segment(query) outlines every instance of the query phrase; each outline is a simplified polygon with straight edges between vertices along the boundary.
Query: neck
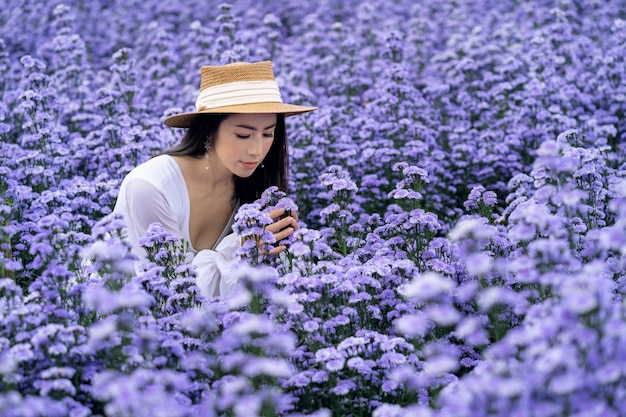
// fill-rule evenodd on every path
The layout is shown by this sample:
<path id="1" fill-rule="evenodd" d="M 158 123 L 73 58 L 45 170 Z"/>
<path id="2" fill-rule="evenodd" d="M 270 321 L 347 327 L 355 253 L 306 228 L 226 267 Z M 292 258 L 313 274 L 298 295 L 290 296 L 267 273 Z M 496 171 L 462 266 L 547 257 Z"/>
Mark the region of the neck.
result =
<path id="1" fill-rule="evenodd" d="M 206 157 L 200 158 L 188 158 L 189 168 L 189 179 L 208 192 L 221 192 L 226 189 L 232 189 L 234 186 L 234 181 L 233 174 L 220 163 L 218 159 L 213 157 L 208 162 Z"/>

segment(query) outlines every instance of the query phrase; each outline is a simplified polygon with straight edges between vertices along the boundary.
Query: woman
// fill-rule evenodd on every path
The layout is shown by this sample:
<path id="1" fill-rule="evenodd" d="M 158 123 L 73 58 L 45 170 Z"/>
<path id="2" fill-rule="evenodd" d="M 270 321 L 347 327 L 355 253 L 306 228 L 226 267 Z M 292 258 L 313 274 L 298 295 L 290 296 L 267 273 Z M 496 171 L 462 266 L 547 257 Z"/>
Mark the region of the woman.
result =
<path id="1" fill-rule="evenodd" d="M 267 187 L 275 185 L 284 190 L 287 184 L 288 158 L 284 117 L 317 109 L 283 103 L 274 76 L 271 61 L 255 63 L 235 63 L 222 66 L 205 66 L 201 68 L 201 84 L 195 112 L 179 114 L 167 118 L 164 123 L 171 127 L 188 128 L 180 144 L 138 166 L 128 174 L 122 183 L 114 211 L 123 214 L 128 228 L 128 237 L 141 260 L 146 257 L 145 251 L 138 244 L 151 223 L 158 222 L 169 232 L 188 242 L 198 274 L 197 283 L 205 297 L 230 294 L 236 282 L 228 272 L 236 262 L 235 252 L 241 244 L 241 239 L 232 233 L 231 228 L 237 206 L 256 200 Z M 298 229 L 297 218 L 293 214 L 276 221 L 267 227 L 278 241 L 287 237 Z M 284 214 L 283 210 L 275 210 L 269 214 L 275 220 Z M 277 246 L 270 254 L 276 254 L 284 250 L 284 246 Z"/>

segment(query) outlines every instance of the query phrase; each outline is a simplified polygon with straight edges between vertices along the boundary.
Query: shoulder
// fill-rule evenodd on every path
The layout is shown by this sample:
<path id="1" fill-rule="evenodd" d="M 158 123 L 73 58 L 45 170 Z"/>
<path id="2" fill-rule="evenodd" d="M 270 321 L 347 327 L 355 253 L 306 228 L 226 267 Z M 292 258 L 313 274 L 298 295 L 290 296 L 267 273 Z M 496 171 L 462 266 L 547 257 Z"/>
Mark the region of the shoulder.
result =
<path id="1" fill-rule="evenodd" d="M 164 169 L 170 169 L 174 167 L 176 163 L 172 157 L 168 155 L 158 155 L 144 162 L 131 170 L 128 176 L 139 176 L 150 175 L 156 171 L 160 171 Z"/>
<path id="2" fill-rule="evenodd" d="M 177 210 L 184 213 L 186 201 L 185 197 L 186 189 L 183 177 L 177 164 L 171 156 L 165 155 L 159 155 L 139 165 L 129 172 L 122 182 L 116 204 L 116 211 L 126 212 L 134 210 L 139 207 L 142 212 L 169 211 Z"/>
<path id="3" fill-rule="evenodd" d="M 136 180 L 143 180 L 156 185 L 165 182 L 176 182 L 180 181 L 181 177 L 180 169 L 174 159 L 168 155 L 160 155 L 150 159 L 131 170 L 124 179 L 124 182 L 128 183 Z"/>
<path id="4" fill-rule="evenodd" d="M 129 172 L 121 184 L 121 192 L 130 193 L 137 195 L 144 195 L 144 193 L 157 191 L 169 199 L 180 199 L 185 189 L 184 179 L 177 163 L 170 155 L 159 155 L 139 165 Z"/>

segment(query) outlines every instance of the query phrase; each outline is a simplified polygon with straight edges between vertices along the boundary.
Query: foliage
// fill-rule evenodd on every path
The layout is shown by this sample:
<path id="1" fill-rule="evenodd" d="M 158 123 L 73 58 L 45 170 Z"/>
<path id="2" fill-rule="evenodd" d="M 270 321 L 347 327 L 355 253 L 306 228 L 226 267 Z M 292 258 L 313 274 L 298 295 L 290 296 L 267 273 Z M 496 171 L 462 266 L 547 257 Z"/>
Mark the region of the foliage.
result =
<path id="1" fill-rule="evenodd" d="M 0 414 L 8 416 L 301 416 L 596 416 L 618 416 L 625 407 L 626 161 L 626 4 L 622 1 L 395 1 L 381 7 L 373 1 L 276 2 L 239 0 L 233 4 L 189 1 L 7 1 L 0 15 Z M 191 109 L 197 92 L 198 66 L 272 59 L 284 101 L 321 107 L 309 114 L 288 119 L 291 170 L 289 194 L 270 187 L 258 201 L 240 208 L 235 229 L 245 239 L 239 254 L 238 287 L 231 296 L 205 301 L 198 291 L 186 244 L 154 224 L 142 242 L 150 256 L 138 269 L 125 237 L 123 220 L 111 214 L 122 178 L 135 166 L 179 140 L 181 132 L 161 125 L 167 115 Z M 274 242 L 264 229 L 275 206 L 298 213 L 301 229 L 284 242 Z M 266 256 L 264 251 L 279 243 L 288 249 L 279 256 Z"/>

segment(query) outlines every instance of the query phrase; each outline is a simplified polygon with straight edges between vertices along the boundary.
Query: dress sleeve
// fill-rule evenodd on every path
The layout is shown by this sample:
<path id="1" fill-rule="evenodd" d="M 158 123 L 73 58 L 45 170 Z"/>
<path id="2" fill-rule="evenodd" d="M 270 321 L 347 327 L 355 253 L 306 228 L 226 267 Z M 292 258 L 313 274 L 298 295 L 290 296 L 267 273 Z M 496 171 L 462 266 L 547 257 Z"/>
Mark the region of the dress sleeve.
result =
<path id="1" fill-rule="evenodd" d="M 129 236 L 134 247 L 139 247 L 138 243 L 139 239 L 145 235 L 151 223 L 159 222 L 167 232 L 171 233 L 181 238 L 183 234 L 165 197 L 154 185 L 144 179 L 136 178 L 129 181 L 125 190 L 125 197 L 127 204 L 127 223 Z"/>
<path id="2" fill-rule="evenodd" d="M 231 233 L 222 239 L 222 240 L 214 250 L 202 250 L 198 252 L 192 260 L 192 264 L 196 266 L 197 278 L 197 284 L 200 289 L 203 296 L 207 299 L 219 295 L 223 296 L 228 295 L 232 292 L 237 283 L 237 277 L 234 268 L 240 260 L 236 253 L 241 244 L 241 238 L 234 233 Z"/>

